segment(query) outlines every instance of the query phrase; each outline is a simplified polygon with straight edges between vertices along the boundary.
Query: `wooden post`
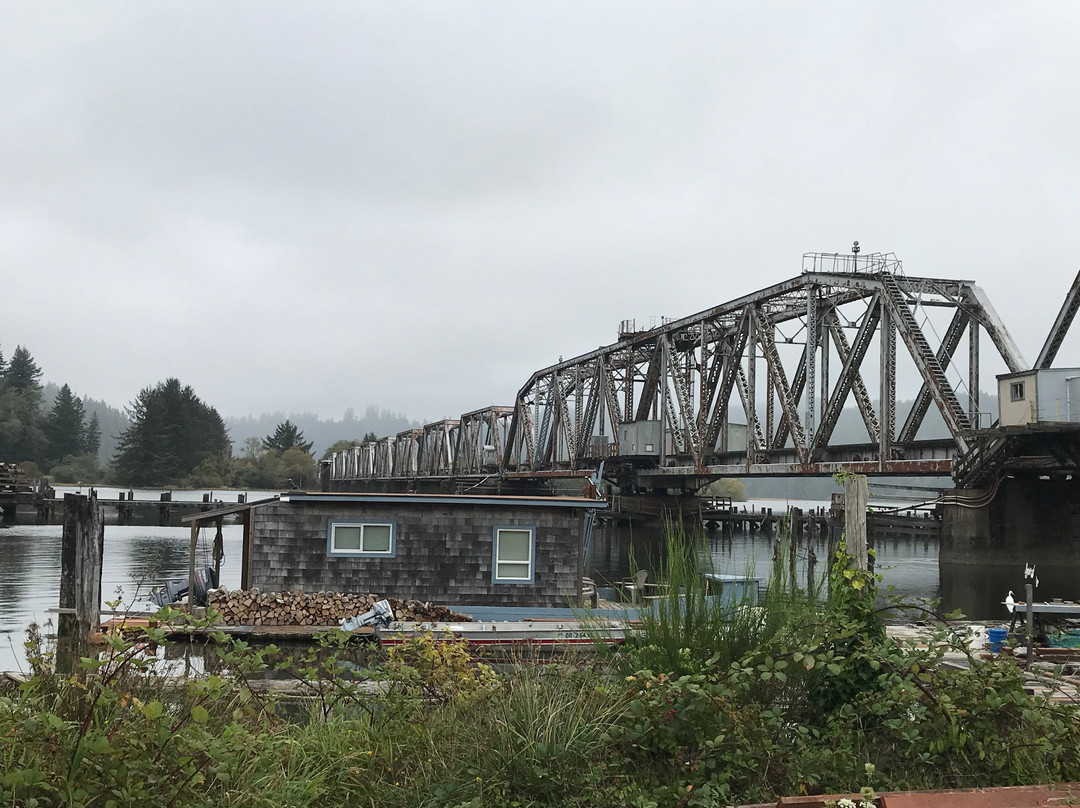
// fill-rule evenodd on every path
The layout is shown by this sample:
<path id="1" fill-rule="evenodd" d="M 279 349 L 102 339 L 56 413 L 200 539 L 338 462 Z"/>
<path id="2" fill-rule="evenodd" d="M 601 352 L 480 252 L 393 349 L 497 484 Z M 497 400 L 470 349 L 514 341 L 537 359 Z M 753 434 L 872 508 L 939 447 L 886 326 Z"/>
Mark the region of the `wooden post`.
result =
<path id="1" fill-rule="evenodd" d="M 798 526 L 800 517 L 800 512 L 797 508 L 793 509 L 793 519 L 795 524 L 789 534 L 788 560 L 789 566 L 789 584 L 793 587 L 797 586 L 797 574 L 796 570 L 798 546 L 801 532 Z"/>
<path id="2" fill-rule="evenodd" d="M 1026 623 L 1027 645 L 1027 655 L 1026 659 L 1029 670 L 1034 660 L 1034 613 L 1033 609 L 1034 589 L 1033 583 L 1029 580 L 1026 586 Z"/>
<path id="3" fill-rule="evenodd" d="M 191 522 L 188 588 L 187 602 L 189 614 L 194 614 L 195 600 L 195 563 L 199 525 L 197 519 Z"/>
<path id="4" fill-rule="evenodd" d="M 250 569 L 253 547 L 253 509 L 246 509 L 243 513 L 243 533 L 241 559 L 241 589 L 246 590 L 250 588 L 251 568 Z"/>
<path id="5" fill-rule="evenodd" d="M 845 539 L 848 553 L 853 556 L 855 568 L 866 572 L 868 567 L 867 538 L 867 508 L 868 490 L 866 476 L 852 475 L 844 479 L 845 495 Z"/>
<path id="6" fill-rule="evenodd" d="M 61 575 L 59 605 L 61 611 L 58 621 L 58 638 L 67 641 L 72 654 L 58 654 L 58 666 L 72 670 L 76 659 L 81 655 L 79 649 L 88 644 L 91 635 L 100 626 L 101 586 L 104 537 L 104 519 L 95 495 L 65 494 L 61 551 Z"/>

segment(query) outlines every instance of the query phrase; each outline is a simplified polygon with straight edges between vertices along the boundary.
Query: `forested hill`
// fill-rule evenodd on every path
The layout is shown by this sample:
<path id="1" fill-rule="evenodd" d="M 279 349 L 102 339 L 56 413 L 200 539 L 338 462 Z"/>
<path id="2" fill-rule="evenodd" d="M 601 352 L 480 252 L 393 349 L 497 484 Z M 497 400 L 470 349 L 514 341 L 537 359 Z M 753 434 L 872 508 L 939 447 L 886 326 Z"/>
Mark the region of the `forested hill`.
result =
<path id="1" fill-rule="evenodd" d="M 260 440 L 273 433 L 278 424 L 288 419 L 301 430 L 306 440 L 314 442 L 313 453 L 316 458 L 320 457 L 326 449 L 336 442 L 343 440 L 358 440 L 371 431 L 380 438 L 398 433 L 406 429 L 419 427 L 423 424 L 401 414 L 368 406 L 361 417 L 357 417 L 352 408 L 347 409 L 342 420 L 323 419 L 312 413 L 285 413 L 280 411 L 257 416 L 227 417 L 225 421 L 233 447 L 234 454 L 238 454 L 247 438 L 256 438 Z"/>

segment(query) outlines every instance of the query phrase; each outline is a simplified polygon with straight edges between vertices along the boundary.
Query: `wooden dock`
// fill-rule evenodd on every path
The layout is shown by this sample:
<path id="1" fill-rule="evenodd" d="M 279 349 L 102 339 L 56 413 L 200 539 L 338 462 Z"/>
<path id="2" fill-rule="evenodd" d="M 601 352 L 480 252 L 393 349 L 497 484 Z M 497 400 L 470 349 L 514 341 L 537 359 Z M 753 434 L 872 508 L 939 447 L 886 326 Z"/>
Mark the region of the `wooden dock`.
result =
<path id="1" fill-rule="evenodd" d="M 220 508 L 233 504 L 245 504 L 246 493 L 229 494 L 230 499 L 212 498 L 210 494 L 204 494 L 201 500 L 191 500 L 173 499 L 171 491 L 160 492 L 158 499 L 136 499 L 132 490 L 120 494 L 116 499 L 98 498 L 98 505 L 105 511 L 106 517 L 110 522 L 114 519 L 117 524 L 139 523 L 160 526 L 180 526 L 183 517 Z M 39 523 L 57 523 L 63 512 L 64 500 L 49 488 L 49 495 L 41 495 L 20 504 L 26 506 L 25 510 L 33 509 Z"/>

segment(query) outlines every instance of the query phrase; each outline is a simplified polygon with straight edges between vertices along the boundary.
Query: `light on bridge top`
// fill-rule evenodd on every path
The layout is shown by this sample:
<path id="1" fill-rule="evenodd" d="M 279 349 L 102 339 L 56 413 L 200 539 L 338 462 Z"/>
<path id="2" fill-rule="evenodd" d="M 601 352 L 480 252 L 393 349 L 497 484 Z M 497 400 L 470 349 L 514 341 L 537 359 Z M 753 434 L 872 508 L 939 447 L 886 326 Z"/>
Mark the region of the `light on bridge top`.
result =
<path id="1" fill-rule="evenodd" d="M 833 253 L 807 253 L 803 255 L 802 273 L 839 273 L 876 274 L 884 272 L 901 275 L 902 269 L 901 261 L 892 253 L 875 253 L 861 254 L 858 241 L 853 243 L 852 252 L 847 254 Z"/>

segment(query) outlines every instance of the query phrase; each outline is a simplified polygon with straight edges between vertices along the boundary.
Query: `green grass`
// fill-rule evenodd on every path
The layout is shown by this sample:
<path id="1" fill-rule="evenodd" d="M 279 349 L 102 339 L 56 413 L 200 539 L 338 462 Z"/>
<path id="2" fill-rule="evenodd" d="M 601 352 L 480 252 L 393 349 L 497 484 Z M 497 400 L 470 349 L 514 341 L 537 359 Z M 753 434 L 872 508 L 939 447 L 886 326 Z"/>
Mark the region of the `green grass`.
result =
<path id="1" fill-rule="evenodd" d="M 858 791 L 872 771 L 874 788 L 881 790 L 1020 784 L 1080 779 L 1080 711 L 1028 695 L 1015 664 L 994 659 L 960 671 L 939 665 L 943 649 L 906 647 L 889 641 L 874 621 L 872 579 L 852 574 L 840 554 L 828 597 L 789 580 L 782 535 L 780 559 L 758 604 L 724 604 L 705 598 L 703 572 L 708 568 L 702 539 L 672 529 L 661 574 L 670 587 L 630 647 L 555 658 L 515 658 L 496 671 L 479 664 L 462 644 L 441 645 L 431 636 L 369 666 L 370 673 L 388 683 L 382 695 L 360 695 L 333 674 L 335 657 L 349 654 L 343 634 L 289 667 L 312 680 L 307 708 L 255 694 L 247 680 L 276 657 L 221 638 L 218 653 L 226 672 L 180 684 L 164 680 L 119 638 L 108 661 L 90 663 L 74 676 L 56 676 L 35 637 L 29 655 L 36 673 L 27 684 L 0 692 L 0 806 L 136 806 L 240 808 L 282 806 L 378 806 L 388 808 L 482 808 L 486 806 L 704 806 L 776 801 L 781 795 Z"/>
<path id="2" fill-rule="evenodd" d="M 700 670 L 706 662 L 726 666 L 762 644 L 785 634 L 795 635 L 820 622 L 820 587 L 801 588 L 790 577 L 785 562 L 789 545 L 783 526 L 779 537 L 780 549 L 764 591 L 757 593 L 745 592 L 741 600 L 711 596 L 707 592 L 705 573 L 713 572 L 708 546 L 702 533 L 688 533 L 681 524 L 668 524 L 664 556 L 659 565 L 660 596 L 646 602 L 651 608 L 641 610 L 641 628 L 628 647 L 627 666 L 631 668 L 682 674 Z M 746 570 L 746 578 L 754 578 L 753 568 Z"/>

